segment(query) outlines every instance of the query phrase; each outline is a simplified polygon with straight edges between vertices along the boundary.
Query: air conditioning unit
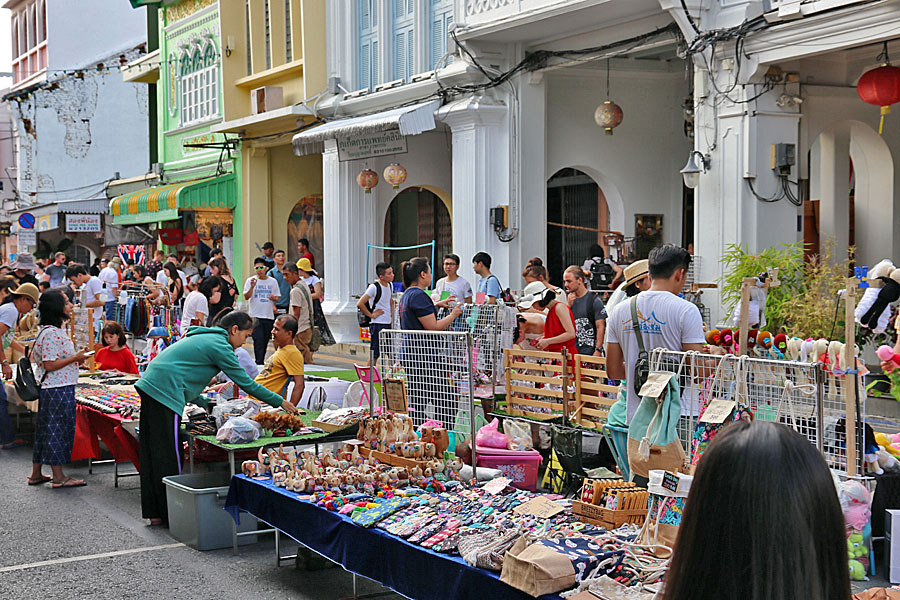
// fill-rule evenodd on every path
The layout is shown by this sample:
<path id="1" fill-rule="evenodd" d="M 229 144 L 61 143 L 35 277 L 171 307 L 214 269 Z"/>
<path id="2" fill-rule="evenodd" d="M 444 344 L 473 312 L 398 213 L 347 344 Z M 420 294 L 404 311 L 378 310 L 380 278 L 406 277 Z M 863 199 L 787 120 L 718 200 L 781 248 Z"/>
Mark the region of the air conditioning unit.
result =
<path id="1" fill-rule="evenodd" d="M 251 90 L 250 94 L 251 100 L 251 114 L 255 115 L 283 107 L 283 88 L 279 86 L 265 86 Z"/>

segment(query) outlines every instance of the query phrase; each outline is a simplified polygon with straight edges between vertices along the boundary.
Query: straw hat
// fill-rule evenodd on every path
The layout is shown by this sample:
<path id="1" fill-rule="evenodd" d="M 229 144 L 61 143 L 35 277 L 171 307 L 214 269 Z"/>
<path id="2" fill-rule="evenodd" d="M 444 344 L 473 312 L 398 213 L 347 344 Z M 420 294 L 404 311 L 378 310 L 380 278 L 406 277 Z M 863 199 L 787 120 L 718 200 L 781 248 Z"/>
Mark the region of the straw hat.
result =
<path id="1" fill-rule="evenodd" d="M 39 299 L 40 293 L 37 286 L 31 283 L 22 284 L 11 293 L 14 295 L 18 295 L 25 296 L 30 298 L 37 304 Z"/>
<path id="2" fill-rule="evenodd" d="M 517 303 L 517 307 L 522 310 L 526 310 L 531 308 L 535 302 L 541 301 L 549 290 L 541 281 L 536 281 L 528 284 L 523 290 L 523 295 Z"/>
<path id="3" fill-rule="evenodd" d="M 313 268 L 309 259 L 304 257 L 298 260 L 296 264 L 298 269 L 312 274 L 317 275 L 316 271 Z"/>
<path id="4" fill-rule="evenodd" d="M 29 253 L 19 253 L 16 261 L 10 264 L 10 268 L 14 270 L 22 270 L 33 271 L 38 267 L 35 263 L 33 255 Z"/>
<path id="5" fill-rule="evenodd" d="M 644 277 L 649 276 L 649 262 L 646 258 L 635 262 L 625 267 L 624 272 L 625 281 L 624 283 L 624 287 L 628 286 Z"/>

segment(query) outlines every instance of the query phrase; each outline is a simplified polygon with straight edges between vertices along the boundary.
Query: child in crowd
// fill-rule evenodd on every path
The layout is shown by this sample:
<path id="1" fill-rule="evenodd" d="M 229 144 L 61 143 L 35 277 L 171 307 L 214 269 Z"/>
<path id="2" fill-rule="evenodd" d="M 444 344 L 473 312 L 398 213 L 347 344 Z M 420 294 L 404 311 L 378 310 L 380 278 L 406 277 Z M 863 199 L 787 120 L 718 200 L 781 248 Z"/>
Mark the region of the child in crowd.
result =
<path id="1" fill-rule="evenodd" d="M 102 328 L 102 336 L 106 346 L 97 351 L 95 361 L 101 370 L 113 370 L 128 374 L 139 374 L 135 358 L 126 345 L 126 340 L 124 332 L 120 324 L 116 322 L 110 321 Z"/>

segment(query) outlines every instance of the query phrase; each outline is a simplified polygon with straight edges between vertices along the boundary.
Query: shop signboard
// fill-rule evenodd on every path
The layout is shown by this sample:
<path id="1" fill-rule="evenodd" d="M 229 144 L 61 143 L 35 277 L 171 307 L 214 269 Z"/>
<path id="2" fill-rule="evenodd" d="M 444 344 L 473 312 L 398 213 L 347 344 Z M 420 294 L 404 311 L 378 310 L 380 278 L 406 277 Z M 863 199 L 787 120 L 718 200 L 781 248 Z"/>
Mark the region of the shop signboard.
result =
<path id="1" fill-rule="evenodd" d="M 0 236 L 9 236 L 11 232 L 10 229 L 11 227 L 11 223 L 0 223 Z"/>
<path id="2" fill-rule="evenodd" d="M 28 247 L 37 245 L 35 229 L 20 229 L 17 235 L 18 246 L 20 252 L 25 251 L 27 252 Z"/>
<path id="3" fill-rule="evenodd" d="M 397 154 L 407 153 L 407 144 L 405 136 L 397 130 L 380 132 L 344 139 L 337 140 L 339 158 L 340 162 Z"/>
<path id="4" fill-rule="evenodd" d="M 66 214 L 66 232 L 70 233 L 85 232 L 97 232 L 101 231 L 101 214 Z"/>

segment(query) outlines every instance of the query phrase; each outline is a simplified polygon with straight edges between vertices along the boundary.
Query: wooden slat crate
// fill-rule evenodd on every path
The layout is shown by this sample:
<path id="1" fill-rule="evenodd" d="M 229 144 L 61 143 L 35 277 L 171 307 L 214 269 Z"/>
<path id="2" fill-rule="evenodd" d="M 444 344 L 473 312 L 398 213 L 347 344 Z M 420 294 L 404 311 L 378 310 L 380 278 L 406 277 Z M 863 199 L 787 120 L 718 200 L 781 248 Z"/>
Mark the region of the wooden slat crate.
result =
<path id="1" fill-rule="evenodd" d="M 538 419 L 550 419 L 560 416 L 567 408 L 571 410 L 571 395 L 563 383 L 568 378 L 571 382 L 572 370 L 570 364 L 571 358 L 565 360 L 561 353 L 514 349 L 504 349 L 507 395 L 507 412 L 514 415 Z"/>
<path id="2" fill-rule="evenodd" d="M 606 384 L 607 375 L 606 370 L 606 358 L 582 355 L 575 355 L 572 359 L 575 383 L 574 406 L 572 421 L 582 426 L 597 429 L 606 422 L 610 406 L 616 401 L 619 387 Z"/>

